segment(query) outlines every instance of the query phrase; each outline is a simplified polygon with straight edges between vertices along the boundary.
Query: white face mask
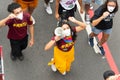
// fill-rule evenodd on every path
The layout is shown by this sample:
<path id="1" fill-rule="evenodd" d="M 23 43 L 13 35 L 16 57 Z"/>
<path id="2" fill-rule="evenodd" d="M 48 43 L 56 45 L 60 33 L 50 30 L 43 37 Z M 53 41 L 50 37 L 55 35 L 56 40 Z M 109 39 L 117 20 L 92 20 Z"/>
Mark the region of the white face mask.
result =
<path id="1" fill-rule="evenodd" d="M 71 30 L 69 29 L 67 29 L 63 31 L 64 35 L 66 36 L 70 36 L 71 34 Z"/>
<path id="2" fill-rule="evenodd" d="M 23 12 L 20 13 L 15 17 L 21 20 L 23 19 Z"/>
<path id="3" fill-rule="evenodd" d="M 113 12 L 115 8 L 116 7 L 108 6 L 107 7 L 107 8 L 109 12 Z"/>

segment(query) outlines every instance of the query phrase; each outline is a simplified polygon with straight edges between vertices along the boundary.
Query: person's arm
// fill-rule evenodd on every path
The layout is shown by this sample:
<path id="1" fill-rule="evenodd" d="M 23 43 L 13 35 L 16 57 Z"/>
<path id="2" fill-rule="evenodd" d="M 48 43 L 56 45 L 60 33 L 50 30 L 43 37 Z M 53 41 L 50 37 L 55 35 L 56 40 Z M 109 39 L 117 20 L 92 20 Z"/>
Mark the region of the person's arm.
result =
<path id="1" fill-rule="evenodd" d="M 82 0 L 78 0 L 80 7 L 80 12 L 83 13 L 83 9 Z"/>
<path id="2" fill-rule="evenodd" d="M 69 20 L 74 23 L 78 25 L 79 26 L 74 27 L 76 28 L 76 32 L 78 32 L 86 28 L 86 24 L 80 21 L 79 21 L 73 17 L 69 17 Z"/>
<path id="3" fill-rule="evenodd" d="M 30 39 L 29 42 L 29 47 L 32 47 L 34 43 L 34 26 L 32 25 L 30 25 L 29 28 Z"/>
<path id="4" fill-rule="evenodd" d="M 59 38 L 61 37 L 57 36 L 52 37 L 55 39 L 50 40 L 45 46 L 44 50 L 50 50 L 48 49 L 52 48 L 52 46 L 57 42 L 55 41 L 59 41 L 61 39 Z"/>
<path id="5" fill-rule="evenodd" d="M 56 41 L 54 40 L 50 40 L 45 46 L 44 50 L 48 50 L 54 45 Z"/>
<path id="6" fill-rule="evenodd" d="M 6 21 L 10 19 L 8 17 L 3 19 L 0 21 L 0 28 L 4 26 L 5 26 L 5 23 L 8 22 Z"/>
<path id="7" fill-rule="evenodd" d="M 15 15 L 11 13 L 9 16 L 1 20 L 0 21 L 0 27 L 2 27 L 6 25 L 6 23 L 8 20 L 16 17 Z"/>
<path id="8" fill-rule="evenodd" d="M 55 17 L 58 21 L 59 19 L 59 13 L 58 12 L 60 0 L 56 0 L 55 7 Z"/>
<path id="9" fill-rule="evenodd" d="M 92 26 L 95 26 L 100 23 L 103 19 L 107 17 L 110 13 L 106 11 L 106 12 L 103 13 L 103 15 L 96 19 L 92 21 Z"/>

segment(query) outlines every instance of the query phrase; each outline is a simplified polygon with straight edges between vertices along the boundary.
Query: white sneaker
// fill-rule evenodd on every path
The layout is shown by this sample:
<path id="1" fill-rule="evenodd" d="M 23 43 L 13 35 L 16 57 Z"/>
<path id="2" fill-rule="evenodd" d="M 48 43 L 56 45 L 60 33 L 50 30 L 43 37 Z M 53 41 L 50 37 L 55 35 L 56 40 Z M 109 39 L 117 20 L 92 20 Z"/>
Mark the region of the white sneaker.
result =
<path id="1" fill-rule="evenodd" d="M 54 0 L 50 0 L 50 3 L 53 3 Z"/>
<path id="2" fill-rule="evenodd" d="M 49 4 L 47 5 L 46 6 L 46 11 L 48 14 L 52 14 L 52 10 L 50 4 Z"/>
<path id="3" fill-rule="evenodd" d="M 93 5 L 91 3 L 90 5 L 90 9 L 93 9 Z"/>
<path id="4" fill-rule="evenodd" d="M 63 73 L 62 74 L 62 75 L 66 75 L 66 72 L 65 72 Z"/>
<path id="5" fill-rule="evenodd" d="M 90 24 L 90 15 L 86 14 L 85 16 L 86 18 L 85 17 L 86 24 Z"/>
<path id="6" fill-rule="evenodd" d="M 51 67 L 52 71 L 54 72 L 58 71 L 57 70 L 54 64 L 52 64 Z"/>

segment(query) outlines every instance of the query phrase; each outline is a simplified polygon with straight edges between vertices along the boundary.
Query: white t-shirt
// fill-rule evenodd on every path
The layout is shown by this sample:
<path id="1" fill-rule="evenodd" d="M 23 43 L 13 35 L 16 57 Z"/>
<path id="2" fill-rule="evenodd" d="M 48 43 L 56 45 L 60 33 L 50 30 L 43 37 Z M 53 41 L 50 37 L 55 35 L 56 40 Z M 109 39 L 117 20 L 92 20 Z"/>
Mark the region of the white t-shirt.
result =
<path id="1" fill-rule="evenodd" d="M 75 7 L 76 1 L 77 0 L 60 0 L 60 2 L 61 6 L 67 10 L 70 10 Z"/>

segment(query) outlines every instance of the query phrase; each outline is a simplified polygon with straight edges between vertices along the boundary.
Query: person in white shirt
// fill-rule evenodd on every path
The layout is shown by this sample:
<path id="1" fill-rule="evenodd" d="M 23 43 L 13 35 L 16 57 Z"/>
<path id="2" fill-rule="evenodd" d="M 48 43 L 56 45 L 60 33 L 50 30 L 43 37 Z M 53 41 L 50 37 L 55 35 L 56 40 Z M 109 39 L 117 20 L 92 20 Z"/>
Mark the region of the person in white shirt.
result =
<path id="1" fill-rule="evenodd" d="M 67 19 L 69 18 L 67 17 L 74 17 L 74 12 L 76 11 L 77 5 L 76 7 L 76 2 L 77 0 L 56 0 L 56 5 L 55 16 L 58 21 L 63 13 L 64 14 L 65 11 L 66 13 L 66 14 L 64 18 Z M 82 5 L 82 0 L 78 0 L 78 1 L 81 7 L 80 12 L 82 13 L 83 12 Z"/>

